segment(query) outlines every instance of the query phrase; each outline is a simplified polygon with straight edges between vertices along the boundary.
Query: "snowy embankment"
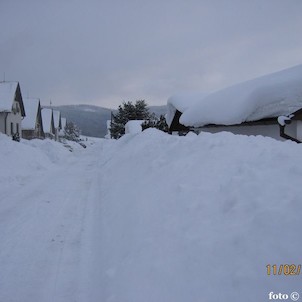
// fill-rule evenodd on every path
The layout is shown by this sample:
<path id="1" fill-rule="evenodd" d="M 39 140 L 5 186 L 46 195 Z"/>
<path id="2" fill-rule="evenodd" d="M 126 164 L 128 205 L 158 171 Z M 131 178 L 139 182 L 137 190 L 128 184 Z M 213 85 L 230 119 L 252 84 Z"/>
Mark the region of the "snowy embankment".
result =
<path id="1" fill-rule="evenodd" d="M 301 290 L 301 276 L 267 276 L 266 264 L 301 264 L 302 245 L 300 241 L 302 205 L 301 201 L 302 191 L 302 146 L 292 142 L 279 142 L 269 138 L 238 136 L 229 133 L 190 135 L 183 137 L 171 136 L 149 128 L 138 135 L 126 135 L 118 141 L 101 140 L 85 149 L 81 148 L 71 153 L 60 144 L 46 140 L 16 143 L 0 135 L 1 180 L 0 185 L 0 301 L 45 302 L 94 301 L 115 302 L 202 302 L 267 301 L 269 292 L 288 293 Z"/>
<path id="2" fill-rule="evenodd" d="M 270 291 L 288 293 L 301 290 L 301 276 L 267 276 L 266 264 L 301 264 L 302 245 L 300 241 L 302 202 L 302 165 L 302 146 L 291 142 L 278 142 L 272 139 L 259 137 L 236 136 L 228 133 L 191 135 L 184 137 L 171 136 L 152 130 L 148 130 L 137 136 L 126 136 L 114 143 L 107 144 L 107 155 L 113 154 L 111 160 L 102 167 L 102 213 L 100 231 L 102 251 L 101 255 L 103 278 L 100 283 L 104 289 L 101 301 L 157 302 L 210 301 L 266 301 Z"/>
<path id="3" fill-rule="evenodd" d="M 0 135 L 0 159 L 1 169 L 0 192 L 0 301 L 29 302 L 35 301 L 46 302 L 89 301 L 87 288 L 85 284 L 87 278 L 83 277 L 90 274 L 85 265 L 85 259 L 89 258 L 90 253 L 86 248 L 90 241 L 86 227 L 91 221 L 88 211 L 90 202 L 98 199 L 97 164 L 100 149 L 94 152 L 92 146 L 95 140 L 85 141 L 87 148 L 83 148 L 77 143 L 67 142 L 71 147 L 66 148 L 60 143 L 48 140 L 38 140 L 14 142 L 8 137 Z M 68 151 L 72 146 L 73 152 Z"/>
<path id="4" fill-rule="evenodd" d="M 53 166 L 54 161 L 59 160 L 60 156 L 65 148 L 58 148 L 56 143 L 48 140 L 44 141 L 34 141 L 30 142 L 24 141 L 20 143 L 13 141 L 8 137 L 0 133 L 0 148 L 1 152 L 0 157 L 0 163 L 1 171 L 0 178 L 1 192 L 6 188 L 12 189 L 16 186 L 24 184 L 27 182 L 29 177 L 37 173 L 41 173 Z M 47 153 L 41 152 L 42 147 Z"/>
<path id="5" fill-rule="evenodd" d="M 19 143 L 14 141 L 7 136 L 0 133 L 0 165 L 1 169 L 0 180 L 1 192 L 6 188 L 12 189 L 14 186 L 25 185 L 30 181 L 31 177 L 41 175 L 50 169 L 54 168 L 61 163 L 71 158 L 70 153 L 62 144 L 48 139 L 44 140 L 30 140 L 32 141 L 23 140 Z M 75 150 L 82 149 L 78 144 L 70 142 Z"/>

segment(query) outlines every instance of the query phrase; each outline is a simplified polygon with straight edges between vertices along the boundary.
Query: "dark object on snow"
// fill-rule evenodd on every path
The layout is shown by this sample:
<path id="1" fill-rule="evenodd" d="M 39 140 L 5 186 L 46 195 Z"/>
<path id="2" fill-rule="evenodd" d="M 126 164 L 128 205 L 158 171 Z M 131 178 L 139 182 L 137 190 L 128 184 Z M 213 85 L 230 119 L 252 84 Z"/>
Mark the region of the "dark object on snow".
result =
<path id="1" fill-rule="evenodd" d="M 12 136 L 12 140 L 19 142 L 20 142 L 20 136 L 18 132 L 14 133 Z"/>
<path id="2" fill-rule="evenodd" d="M 84 148 L 88 147 L 82 142 L 79 142 L 80 145 Z"/>

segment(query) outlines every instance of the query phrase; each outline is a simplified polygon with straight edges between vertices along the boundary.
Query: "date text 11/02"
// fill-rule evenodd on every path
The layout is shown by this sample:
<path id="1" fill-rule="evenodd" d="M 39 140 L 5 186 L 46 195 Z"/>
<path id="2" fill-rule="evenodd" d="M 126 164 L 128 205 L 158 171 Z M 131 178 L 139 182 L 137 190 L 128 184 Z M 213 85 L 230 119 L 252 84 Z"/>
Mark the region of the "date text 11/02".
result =
<path id="1" fill-rule="evenodd" d="M 301 264 L 297 265 L 293 264 L 285 264 L 275 265 L 277 264 L 271 265 L 269 264 L 266 266 L 267 270 L 267 275 L 283 275 L 287 276 L 294 275 L 300 275 L 301 268 Z"/>

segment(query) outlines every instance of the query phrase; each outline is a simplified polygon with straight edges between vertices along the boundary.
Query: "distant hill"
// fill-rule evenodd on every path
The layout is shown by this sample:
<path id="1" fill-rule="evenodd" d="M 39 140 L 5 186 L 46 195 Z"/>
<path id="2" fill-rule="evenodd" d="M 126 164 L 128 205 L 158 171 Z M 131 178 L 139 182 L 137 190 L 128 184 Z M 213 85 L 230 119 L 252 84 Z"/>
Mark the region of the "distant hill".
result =
<path id="1" fill-rule="evenodd" d="M 97 106 L 89 105 L 65 105 L 63 106 L 59 106 L 53 107 L 61 112 L 62 117 L 66 117 L 68 121 L 72 121 L 80 128 L 83 135 L 94 137 L 105 137 L 107 130 L 106 121 L 111 119 L 111 111 L 113 114 L 115 110 Z M 154 112 L 158 117 L 162 114 L 166 114 L 166 106 L 150 106 L 150 112 Z"/>

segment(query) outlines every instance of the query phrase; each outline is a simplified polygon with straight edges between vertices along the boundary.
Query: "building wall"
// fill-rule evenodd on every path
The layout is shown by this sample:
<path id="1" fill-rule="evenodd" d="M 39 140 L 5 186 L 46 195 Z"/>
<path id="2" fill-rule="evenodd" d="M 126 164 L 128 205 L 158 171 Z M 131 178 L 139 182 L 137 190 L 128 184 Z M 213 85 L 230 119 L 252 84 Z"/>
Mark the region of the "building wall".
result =
<path id="1" fill-rule="evenodd" d="M 204 127 L 203 126 L 202 131 L 213 133 L 221 132 L 224 131 L 231 132 L 235 134 L 250 135 L 255 135 L 253 136 L 259 135 L 272 138 L 283 141 L 284 139 L 280 137 L 280 131 L 279 124 L 273 124 L 271 125 L 257 125 L 235 126 L 224 126 L 208 127 Z M 294 123 L 291 124 L 286 126 L 286 133 L 291 136 L 296 137 L 296 129 L 297 125 Z"/>
<path id="2" fill-rule="evenodd" d="M 212 127 L 210 126 L 202 128 L 202 131 L 213 133 L 221 132 L 222 131 L 226 131 L 231 132 L 235 134 L 250 135 L 260 135 L 273 138 L 282 141 L 287 140 L 281 137 L 280 136 L 280 129 L 279 124 L 273 124 L 271 125 L 257 125 L 235 126 L 222 126 Z M 302 140 L 302 121 L 292 121 L 290 125 L 286 125 L 285 129 L 285 133 L 290 136 L 294 138 L 298 138 L 297 136 L 299 133 Z"/>
<path id="3" fill-rule="evenodd" d="M 1 133 L 5 133 L 5 117 L 7 113 L 3 112 L 0 112 L 0 131 Z"/>
<path id="4" fill-rule="evenodd" d="M 32 139 L 37 137 L 35 131 L 36 130 L 22 130 L 22 138 L 27 139 Z"/>
<path id="5" fill-rule="evenodd" d="M 287 125 L 286 125 L 285 129 L 285 133 L 290 136 L 296 138 L 297 138 L 298 131 L 297 127 L 298 127 L 297 121 L 292 121 L 291 124 Z"/>
<path id="6" fill-rule="evenodd" d="M 55 134 L 54 139 L 57 141 L 59 141 L 59 134 L 60 128 L 55 128 Z"/>
<path id="7" fill-rule="evenodd" d="M 7 117 L 6 126 L 6 134 L 10 135 L 11 136 L 17 132 L 17 129 L 21 138 L 22 132 L 22 120 L 21 111 L 19 110 L 20 111 L 15 113 L 11 112 L 9 113 Z M 19 103 L 15 102 L 14 103 L 13 107 L 17 104 L 18 107 L 19 105 Z M 12 130 L 11 128 L 12 125 Z"/>
<path id="8" fill-rule="evenodd" d="M 55 135 L 51 133 L 45 133 L 45 138 L 46 138 L 54 140 L 55 139 Z"/>
<path id="9" fill-rule="evenodd" d="M 21 110 L 17 111 L 19 112 L 9 112 L 8 114 L 4 112 L 1 112 L 0 115 L 0 131 L 10 136 L 18 131 L 21 138 L 22 132 L 22 121 Z M 16 106 L 15 104 L 18 104 L 17 106 L 19 106 L 19 104 L 16 101 L 15 103 L 14 101 L 14 106 Z M 6 119 L 6 127 L 5 124 L 5 117 Z M 6 117 L 7 114 L 7 119 Z"/>
<path id="10" fill-rule="evenodd" d="M 297 139 L 301 141 L 302 141 L 302 121 L 298 121 L 296 122 L 297 124 Z"/>

